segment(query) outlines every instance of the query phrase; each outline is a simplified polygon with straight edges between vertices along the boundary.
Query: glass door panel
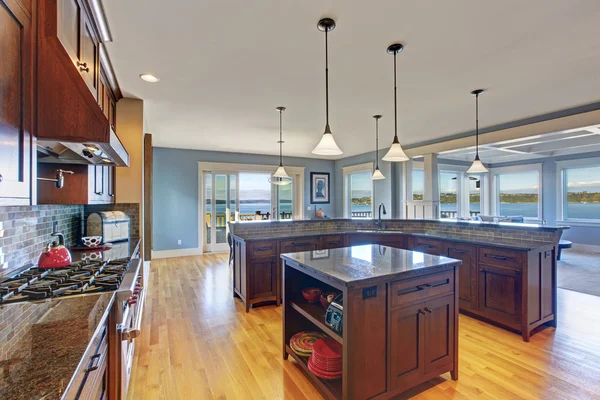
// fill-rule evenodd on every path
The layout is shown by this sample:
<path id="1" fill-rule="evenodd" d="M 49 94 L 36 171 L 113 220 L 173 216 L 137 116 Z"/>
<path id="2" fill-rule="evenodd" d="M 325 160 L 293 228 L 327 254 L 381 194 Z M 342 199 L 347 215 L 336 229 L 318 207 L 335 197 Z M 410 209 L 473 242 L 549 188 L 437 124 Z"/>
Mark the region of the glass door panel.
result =
<path id="1" fill-rule="evenodd" d="M 276 186 L 277 190 L 278 214 L 278 220 L 289 220 L 293 219 L 293 183 L 288 185 L 282 185 Z"/>
<path id="2" fill-rule="evenodd" d="M 215 206 L 214 210 L 215 216 L 215 223 L 214 228 L 215 235 L 213 243 L 218 244 L 227 243 L 226 237 L 227 223 L 230 213 L 228 197 L 229 197 L 228 186 L 228 175 L 222 174 L 215 174 L 214 190 L 215 196 Z"/>
<path id="3" fill-rule="evenodd" d="M 210 245 L 212 242 L 211 237 L 212 239 L 212 191 L 212 173 L 204 173 L 204 201 L 205 205 L 204 232 L 204 238 L 205 244 Z"/>

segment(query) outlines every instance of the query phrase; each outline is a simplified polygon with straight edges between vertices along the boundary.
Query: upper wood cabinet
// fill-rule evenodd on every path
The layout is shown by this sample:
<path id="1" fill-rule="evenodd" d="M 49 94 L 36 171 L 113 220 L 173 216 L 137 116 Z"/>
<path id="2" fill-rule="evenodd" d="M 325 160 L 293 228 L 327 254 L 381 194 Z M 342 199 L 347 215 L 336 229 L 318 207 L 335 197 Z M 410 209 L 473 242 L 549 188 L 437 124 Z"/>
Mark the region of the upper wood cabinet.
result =
<path id="1" fill-rule="evenodd" d="M 12 205 L 23 204 L 30 204 L 32 191 L 31 184 L 32 178 L 31 174 L 32 146 L 34 139 L 32 134 L 33 118 L 33 94 L 34 88 L 33 71 L 34 49 L 32 37 L 33 29 L 30 17 L 16 0 L 0 0 L 0 144 L 0 200 L 0 204 Z M 22 5 L 31 12 L 31 1 L 24 1 Z"/>
<path id="2" fill-rule="evenodd" d="M 40 1 L 38 5 L 39 24 L 38 45 L 38 138 L 77 142 L 110 143 L 110 126 L 115 126 L 116 116 L 116 103 L 122 96 L 105 50 L 102 45 L 91 7 L 86 0 L 57 0 L 53 1 Z"/>

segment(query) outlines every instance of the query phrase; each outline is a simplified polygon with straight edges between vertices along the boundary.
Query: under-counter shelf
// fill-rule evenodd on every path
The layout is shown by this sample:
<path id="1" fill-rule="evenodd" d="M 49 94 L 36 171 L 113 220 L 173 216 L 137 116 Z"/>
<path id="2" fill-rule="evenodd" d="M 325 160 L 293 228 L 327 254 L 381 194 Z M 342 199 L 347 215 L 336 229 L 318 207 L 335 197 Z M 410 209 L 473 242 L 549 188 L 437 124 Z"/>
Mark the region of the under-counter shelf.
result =
<path id="1" fill-rule="evenodd" d="M 330 399 L 342 399 L 342 379 L 328 380 L 322 379 L 313 374 L 308 367 L 308 360 L 305 358 L 298 355 L 292 350 L 287 343 L 285 346 L 286 353 L 294 359 L 299 366 L 320 390 L 322 394 L 326 395 Z"/>
<path id="2" fill-rule="evenodd" d="M 315 325 L 320 329 L 326 334 L 331 337 L 338 342 L 343 345 L 343 337 L 338 334 L 331 329 L 324 323 L 325 317 L 325 310 L 319 303 L 315 303 L 290 301 L 289 306 L 295 310 Z"/>

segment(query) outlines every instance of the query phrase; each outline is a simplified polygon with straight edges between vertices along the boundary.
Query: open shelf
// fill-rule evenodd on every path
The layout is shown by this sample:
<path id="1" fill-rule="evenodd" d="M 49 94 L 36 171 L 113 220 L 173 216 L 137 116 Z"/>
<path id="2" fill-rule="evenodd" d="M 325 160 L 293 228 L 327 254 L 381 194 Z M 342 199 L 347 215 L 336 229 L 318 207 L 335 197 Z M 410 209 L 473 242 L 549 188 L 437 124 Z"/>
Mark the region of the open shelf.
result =
<path id="1" fill-rule="evenodd" d="M 290 346 L 286 344 L 286 351 L 296 362 L 300 368 L 304 371 L 307 376 L 328 399 L 342 399 L 342 379 L 328 380 L 322 379 L 313 374 L 308 368 L 308 360 L 294 353 Z"/>
<path id="2" fill-rule="evenodd" d="M 325 317 L 325 310 L 320 303 L 314 303 L 290 301 L 289 304 L 291 308 L 295 310 L 318 327 L 325 333 L 341 344 L 343 345 L 343 338 L 337 333 L 332 330 L 324 323 Z"/>

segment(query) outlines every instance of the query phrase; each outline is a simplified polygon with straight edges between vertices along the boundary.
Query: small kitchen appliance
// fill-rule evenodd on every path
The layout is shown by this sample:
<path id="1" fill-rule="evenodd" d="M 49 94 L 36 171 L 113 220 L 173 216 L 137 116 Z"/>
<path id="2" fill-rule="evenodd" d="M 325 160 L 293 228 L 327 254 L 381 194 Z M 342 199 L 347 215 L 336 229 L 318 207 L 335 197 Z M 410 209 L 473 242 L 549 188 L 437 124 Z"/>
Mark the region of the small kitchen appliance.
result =
<path id="1" fill-rule="evenodd" d="M 72 261 L 71 254 L 65 245 L 64 236 L 55 230 L 50 236 L 58 238 L 58 242 L 54 241 L 51 242 L 46 245 L 41 254 L 38 261 L 38 268 L 40 269 L 63 268 L 69 266 Z M 56 224 L 52 225 L 56 227 Z"/>
<path id="2" fill-rule="evenodd" d="M 327 309 L 325 316 L 325 322 L 328 327 L 338 334 L 342 334 L 343 326 L 343 294 L 340 294 L 331 303 Z"/>

